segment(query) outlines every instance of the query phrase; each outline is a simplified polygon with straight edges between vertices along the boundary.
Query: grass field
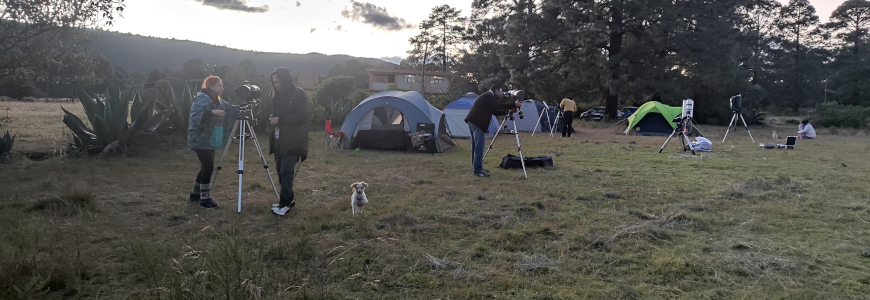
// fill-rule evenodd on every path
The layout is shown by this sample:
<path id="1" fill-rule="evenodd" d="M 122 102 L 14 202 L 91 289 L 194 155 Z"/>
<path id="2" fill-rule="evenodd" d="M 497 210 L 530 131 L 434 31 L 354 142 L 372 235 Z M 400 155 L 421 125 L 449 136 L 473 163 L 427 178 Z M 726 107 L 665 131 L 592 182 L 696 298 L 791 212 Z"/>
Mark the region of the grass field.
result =
<path id="1" fill-rule="evenodd" d="M 137 148 L 130 157 L 52 158 L 36 162 L 18 155 L 0 166 L 0 277 L 0 299 L 98 298 L 103 299 L 870 299 L 870 185 L 868 179 L 870 143 L 865 132 L 821 129 L 817 140 L 798 142 L 797 150 L 761 150 L 740 128 L 720 144 L 725 128 L 703 127 L 715 142 L 714 152 L 686 156 L 673 140 L 662 154 L 656 153 L 665 138 L 624 136 L 616 128 L 578 126 L 579 133 L 573 139 L 519 135 L 526 156 L 553 155 L 554 168 L 530 169 L 526 180 L 521 171 L 496 168 L 501 155 L 517 151 L 513 136 L 499 137 L 484 166 L 492 172 L 492 178 L 471 177 L 469 140 L 457 140 L 460 146 L 436 155 L 373 151 L 323 150 L 324 133 L 312 131 L 309 161 L 303 162 L 297 183 L 298 206 L 282 219 L 267 210 L 276 200 L 252 146 L 248 148 L 241 214 L 235 211 L 237 183 L 235 152 L 231 152 L 218 179 L 215 198 L 222 208 L 207 211 L 186 199 L 198 166 L 195 155 L 186 150 L 184 138 L 155 138 Z M 20 134 L 13 152 L 52 151 L 66 143 L 59 103 L 0 103 L 0 114 L 9 106 L 11 121 L 0 129 Z M 351 218 L 350 183 L 366 180 L 369 203 L 360 219 Z M 750 128 L 757 142 L 770 142 L 771 129 L 784 136 L 796 126 Z M 80 104 L 64 104 L 65 108 L 81 112 Z"/>

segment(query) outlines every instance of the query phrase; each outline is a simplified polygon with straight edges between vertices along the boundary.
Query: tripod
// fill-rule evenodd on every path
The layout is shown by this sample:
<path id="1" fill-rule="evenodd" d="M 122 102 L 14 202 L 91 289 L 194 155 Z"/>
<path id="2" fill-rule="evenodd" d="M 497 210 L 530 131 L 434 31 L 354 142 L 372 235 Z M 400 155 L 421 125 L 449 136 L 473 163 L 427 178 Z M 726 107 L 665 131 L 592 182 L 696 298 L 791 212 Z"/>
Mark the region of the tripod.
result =
<path id="1" fill-rule="evenodd" d="M 524 178 L 528 178 L 524 162 L 524 158 L 522 152 L 515 120 L 513 110 L 511 110 L 501 123 L 498 130 L 495 134 L 488 148 L 485 152 L 482 161 L 485 161 L 486 156 L 492 148 L 495 141 L 502 129 L 506 131 L 507 129 L 505 124 L 509 118 L 513 125 L 513 130 L 510 132 L 515 136 L 517 144 L 524 175 Z"/>
<path id="2" fill-rule="evenodd" d="M 724 143 L 726 138 L 727 138 L 728 133 L 732 127 L 732 126 L 736 129 L 737 124 L 736 122 L 738 118 L 741 120 L 745 128 L 753 143 L 754 143 L 754 139 L 751 134 L 743 116 L 740 114 L 739 110 L 734 110 L 732 118 L 724 137 L 723 138 L 722 143 Z"/>
<path id="3" fill-rule="evenodd" d="M 548 136 L 553 137 L 554 133 L 557 127 L 555 123 L 559 123 L 559 127 L 563 127 L 561 122 L 564 122 L 563 117 L 563 115 L 564 111 L 560 109 L 557 109 L 556 121 L 551 125 L 550 135 Z M 569 126 L 568 130 L 572 130 L 573 129 Z M 563 137 L 565 133 L 563 131 Z"/>
<path id="4" fill-rule="evenodd" d="M 554 136 L 553 135 L 553 130 L 551 129 L 555 127 L 553 120 L 551 120 L 548 110 L 549 107 L 545 101 L 543 101 L 544 106 L 545 108 L 540 115 L 535 127 L 532 132 L 532 137 L 535 134 L 538 127 L 541 123 L 540 123 L 544 115 L 546 115 L 551 128 L 550 137 Z M 557 114 L 557 121 L 559 116 Z"/>
<path id="5" fill-rule="evenodd" d="M 691 118 L 685 117 L 676 122 L 677 126 L 672 133 L 666 140 L 657 153 L 661 153 L 665 147 L 674 135 L 679 135 L 683 138 L 678 138 L 681 142 L 683 151 L 686 151 L 687 147 L 695 156 L 695 151 L 690 141 L 686 135 L 691 129 Z"/>
<path id="6" fill-rule="evenodd" d="M 244 154 L 245 143 L 248 138 L 253 139 L 254 144 L 271 184 L 276 196 L 280 198 L 267 163 L 265 159 L 257 137 L 250 122 L 252 118 L 248 117 L 251 107 L 251 103 L 240 105 L 231 134 L 235 134 L 238 128 L 239 134 L 231 137 L 239 140 L 238 163 L 238 203 L 237 212 L 241 213 L 241 207 L 244 169 Z M 228 141 L 214 175 L 212 186 L 214 188 L 218 173 L 222 169 L 222 165 L 230 147 L 232 141 Z"/>

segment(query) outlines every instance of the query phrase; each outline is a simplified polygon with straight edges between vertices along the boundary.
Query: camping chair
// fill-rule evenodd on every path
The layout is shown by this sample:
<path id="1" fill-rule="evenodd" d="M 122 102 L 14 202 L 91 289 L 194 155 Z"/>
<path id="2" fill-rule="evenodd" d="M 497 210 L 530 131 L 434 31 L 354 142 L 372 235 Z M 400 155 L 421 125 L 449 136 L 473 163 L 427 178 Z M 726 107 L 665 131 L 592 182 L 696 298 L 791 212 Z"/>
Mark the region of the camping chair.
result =
<path id="1" fill-rule="evenodd" d="M 325 129 L 327 134 L 326 145 L 326 149 L 335 148 L 341 149 L 341 144 L 342 140 L 345 136 L 345 132 L 333 132 L 332 127 L 331 120 L 325 120 Z"/>

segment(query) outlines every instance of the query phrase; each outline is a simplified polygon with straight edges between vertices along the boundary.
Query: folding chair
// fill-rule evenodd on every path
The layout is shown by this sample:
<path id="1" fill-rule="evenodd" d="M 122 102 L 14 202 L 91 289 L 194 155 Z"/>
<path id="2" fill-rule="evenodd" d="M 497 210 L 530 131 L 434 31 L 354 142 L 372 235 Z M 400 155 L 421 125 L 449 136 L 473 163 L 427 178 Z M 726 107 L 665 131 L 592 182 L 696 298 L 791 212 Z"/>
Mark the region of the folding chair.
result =
<path id="1" fill-rule="evenodd" d="M 327 134 L 326 145 L 326 149 L 335 148 L 341 149 L 341 144 L 342 140 L 345 136 L 345 132 L 333 132 L 332 127 L 331 120 L 325 120 L 325 129 Z"/>

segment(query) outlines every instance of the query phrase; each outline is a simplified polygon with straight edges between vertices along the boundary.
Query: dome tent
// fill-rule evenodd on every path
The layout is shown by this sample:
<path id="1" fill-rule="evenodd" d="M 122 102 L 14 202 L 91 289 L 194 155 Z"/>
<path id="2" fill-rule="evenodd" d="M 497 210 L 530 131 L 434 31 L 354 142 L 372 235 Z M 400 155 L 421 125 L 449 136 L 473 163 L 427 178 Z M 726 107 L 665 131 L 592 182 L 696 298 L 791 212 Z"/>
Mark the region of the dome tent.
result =
<path id="1" fill-rule="evenodd" d="M 452 137 L 467 138 L 471 137 L 468 126 L 464 120 L 470 110 L 473 103 L 478 96 L 478 94 L 469 92 L 458 99 L 450 103 L 444 108 L 443 112 L 445 116 L 446 123 L 449 133 Z M 495 116 L 492 116 L 489 127 L 487 130 L 487 135 L 493 135 L 498 129 L 499 124 Z"/>
<path id="2" fill-rule="evenodd" d="M 682 107 L 674 107 L 666 105 L 656 101 L 650 101 L 640 106 L 627 120 L 627 127 L 624 134 L 627 134 L 634 129 L 636 135 L 650 135 L 667 136 L 671 134 L 676 126 L 672 121 L 676 116 L 682 113 Z"/>
<path id="3" fill-rule="evenodd" d="M 346 148 L 357 148 L 383 150 L 408 150 L 411 145 L 411 139 L 408 133 L 423 131 L 430 132 L 433 143 L 432 152 L 442 152 L 456 145 L 447 134 L 444 114 L 425 100 L 421 94 L 415 91 L 406 92 L 394 91 L 384 91 L 368 97 L 355 107 L 347 116 L 341 128 L 346 135 L 342 144 Z"/>
<path id="4" fill-rule="evenodd" d="M 545 115 L 539 124 L 539 118 L 542 112 L 548 108 L 542 102 L 535 100 L 527 100 L 522 102 L 521 109 L 523 113 L 523 119 L 519 118 L 519 115 L 515 115 L 516 126 L 518 131 L 532 131 L 537 132 L 548 131 L 550 130 L 550 126 Z M 504 123 L 508 130 L 514 130 L 513 122 L 509 121 Z"/>

